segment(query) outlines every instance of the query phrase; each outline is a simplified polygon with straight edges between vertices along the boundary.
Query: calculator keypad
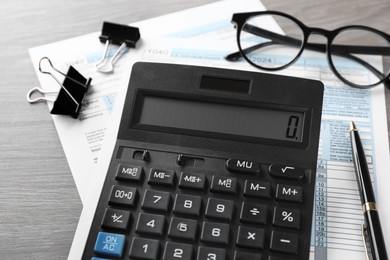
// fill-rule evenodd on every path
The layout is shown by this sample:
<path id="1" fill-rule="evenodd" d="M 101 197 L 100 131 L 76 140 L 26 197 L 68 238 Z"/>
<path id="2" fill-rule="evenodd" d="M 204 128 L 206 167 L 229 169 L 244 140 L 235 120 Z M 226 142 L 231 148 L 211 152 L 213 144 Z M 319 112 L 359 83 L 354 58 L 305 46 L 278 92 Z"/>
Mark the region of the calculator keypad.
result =
<path id="1" fill-rule="evenodd" d="M 100 226 L 97 231 L 93 251 L 95 257 L 118 259 L 208 260 L 273 259 L 299 259 L 299 251 L 301 240 L 300 234 L 304 222 L 302 208 L 305 204 L 304 191 L 307 180 L 301 176 L 305 171 L 297 166 L 295 171 L 278 164 L 251 162 L 252 170 L 240 171 L 232 166 L 235 159 L 217 159 L 225 165 L 223 172 L 206 169 L 187 171 L 183 166 L 176 168 L 171 165 L 154 165 L 150 162 L 140 161 L 130 162 L 117 162 L 116 172 L 112 174 L 112 179 L 100 201 L 105 207 L 104 212 L 94 218 L 100 218 Z M 289 177 L 283 177 L 284 171 L 291 171 Z M 153 150 L 149 153 L 153 157 Z"/>

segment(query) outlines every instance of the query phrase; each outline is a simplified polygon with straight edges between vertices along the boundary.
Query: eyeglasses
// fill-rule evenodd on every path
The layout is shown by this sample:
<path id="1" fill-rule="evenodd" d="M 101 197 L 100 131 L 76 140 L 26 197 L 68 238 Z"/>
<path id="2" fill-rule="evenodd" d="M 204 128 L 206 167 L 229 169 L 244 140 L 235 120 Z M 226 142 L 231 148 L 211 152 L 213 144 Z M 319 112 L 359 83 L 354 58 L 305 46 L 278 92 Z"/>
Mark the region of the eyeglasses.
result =
<path id="1" fill-rule="evenodd" d="M 287 14 L 275 11 L 260 12 L 240 13 L 233 14 L 232 21 L 237 27 L 237 42 L 239 51 L 226 56 L 225 59 L 229 61 L 235 61 L 242 57 L 252 65 L 261 69 L 271 71 L 283 69 L 297 61 L 304 49 L 326 53 L 329 65 L 334 74 L 344 83 L 353 87 L 362 88 L 371 88 L 383 82 L 390 89 L 390 70 L 383 74 L 378 67 L 378 56 L 390 62 L 390 35 L 373 28 L 358 25 L 346 26 L 330 31 L 324 29 L 308 27 L 295 18 Z M 327 44 L 315 43 L 308 43 L 308 39 L 311 34 L 324 35 L 327 39 Z M 266 27 L 274 19 L 282 29 L 270 29 Z"/>

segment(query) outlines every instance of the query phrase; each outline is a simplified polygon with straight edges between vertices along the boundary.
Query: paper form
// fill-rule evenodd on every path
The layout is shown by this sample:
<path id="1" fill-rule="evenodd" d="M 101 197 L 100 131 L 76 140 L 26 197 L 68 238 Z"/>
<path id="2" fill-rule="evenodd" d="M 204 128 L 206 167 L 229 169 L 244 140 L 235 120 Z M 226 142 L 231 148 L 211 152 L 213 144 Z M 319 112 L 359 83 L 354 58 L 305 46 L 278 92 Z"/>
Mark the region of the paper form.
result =
<path id="1" fill-rule="evenodd" d="M 55 67 L 64 72 L 72 64 L 83 76 L 92 78 L 92 82 L 78 120 L 64 116 L 52 115 L 53 119 L 81 199 L 84 205 L 88 192 L 89 186 L 96 171 L 100 171 L 97 166 L 101 151 L 103 142 L 106 136 L 106 128 L 110 119 L 112 110 L 116 103 L 118 88 L 123 88 L 127 86 L 131 69 L 131 64 L 142 48 L 144 43 L 154 41 L 152 39 L 164 36 L 170 38 L 184 38 L 196 41 L 206 42 L 210 39 L 223 41 L 235 37 L 235 31 L 230 21 L 233 13 L 257 10 L 264 10 L 264 6 L 257 0 L 225 0 L 175 13 L 131 24 L 140 28 L 141 38 L 137 45 L 136 49 L 129 49 L 115 64 L 113 74 L 104 74 L 96 72 L 95 65 L 101 58 L 104 46 L 98 39 L 100 32 L 94 33 L 71 39 L 30 49 L 30 55 L 42 89 L 48 91 L 59 91 L 59 86 L 50 76 L 40 73 L 38 69 L 39 60 L 45 56 L 49 57 Z M 108 57 L 112 57 L 118 46 L 110 46 Z M 53 105 L 49 103 L 49 110 Z"/>
<path id="2" fill-rule="evenodd" d="M 390 166 L 385 104 L 384 87 L 380 86 L 369 90 L 352 88 L 339 81 L 328 66 L 326 59 L 323 54 L 308 53 L 290 68 L 278 73 L 292 76 L 316 79 L 321 79 L 325 87 L 318 165 L 313 217 L 311 258 L 316 260 L 339 259 L 344 256 L 350 259 L 364 259 L 364 251 L 361 232 L 361 225 L 363 221 L 363 216 L 351 154 L 349 131 L 350 119 L 356 123 L 362 139 L 376 189 L 379 206 L 384 204 L 389 192 L 384 183 L 389 182 L 389 178 L 386 174 Z M 175 47 L 168 43 L 165 49 L 163 42 L 156 46 L 145 46 L 142 59 L 156 61 L 240 69 L 259 71 L 245 62 L 231 63 L 225 61 L 223 57 L 230 52 L 222 49 L 218 43 L 213 46 L 210 41 L 206 46 L 192 44 L 186 41 L 181 43 L 176 40 Z M 388 221 L 384 221 L 383 228 L 388 245 L 390 241 L 389 233 L 390 229 Z M 349 69 L 354 71 L 357 77 L 363 79 L 369 77 L 361 71 L 357 71 L 351 63 Z M 390 213 L 383 205 L 380 213 L 383 220 L 389 219 Z M 273 57 L 275 62 L 285 57 Z M 377 60 L 376 65 L 382 62 Z"/>
<path id="3" fill-rule="evenodd" d="M 296 64 L 280 73 L 288 75 L 322 80 L 325 86 L 325 91 L 321 131 L 317 178 L 314 204 L 311 254 L 310 259 L 319 260 L 348 258 L 346 259 L 364 259 L 364 252 L 360 229 L 363 219 L 352 160 L 350 153 L 349 128 L 349 121 L 354 120 L 358 127 L 363 141 L 375 184 L 379 206 L 390 195 L 386 185 L 389 181 L 386 171 L 390 166 L 385 108 L 384 89 L 382 85 L 369 90 L 351 88 L 339 81 L 330 70 L 324 55 L 309 54 L 301 58 Z M 138 59 L 143 60 L 241 69 L 259 71 L 245 62 L 231 63 L 225 61 L 223 57 L 232 50 L 226 45 L 228 50 L 224 50 L 218 42 L 213 45 L 211 41 L 206 46 L 189 42 L 176 40 L 174 44 L 168 41 L 157 44 L 145 44 Z M 87 220 L 92 221 L 94 210 L 99 196 L 92 193 L 81 215 L 79 226 L 76 233 L 74 245 L 85 240 L 89 229 L 88 225 L 82 224 Z M 390 227 L 388 221 L 383 221 L 382 226 L 388 245 L 390 240 Z M 389 220 L 390 212 L 382 206 L 380 212 L 382 220 Z M 120 120 L 120 111 L 115 111 L 112 120 Z M 100 190 L 104 180 L 104 176 L 100 176 L 100 183 L 95 190 Z M 109 130 L 117 131 L 117 124 Z M 75 252 L 73 246 L 70 256 Z M 119 110 L 121 105 L 114 108 Z M 108 154 L 104 159 L 110 158 Z"/>
<path id="4" fill-rule="evenodd" d="M 53 116 L 54 121 L 84 206 L 69 259 L 77 259 L 82 251 L 97 202 L 110 156 L 110 148 L 105 149 L 108 143 L 112 146 L 116 136 L 115 130 L 106 131 L 107 122 L 116 128 L 119 121 L 121 108 L 131 66 L 135 60 L 150 60 L 168 62 L 193 64 L 258 71 L 245 62 L 231 63 L 224 61 L 222 57 L 229 52 L 237 49 L 233 28 L 226 27 L 230 22 L 231 14 L 235 12 L 259 10 L 259 1 L 248 1 L 245 6 L 248 10 L 238 9 L 244 5 L 239 1 L 224 1 L 211 5 L 219 11 L 207 16 L 210 27 L 200 26 L 194 22 L 190 25 L 177 28 L 177 17 L 184 15 L 180 13 L 150 20 L 136 24 L 141 28 L 142 38 L 136 50 L 132 49 L 116 63 L 114 74 L 95 74 L 93 59 L 99 60 L 104 46 L 97 40 L 100 32 L 33 49 L 30 52 L 35 67 L 41 57 L 48 56 L 56 67 L 63 70 L 71 63 L 84 75 L 93 78 L 91 89 L 96 87 L 100 91 L 92 92 L 87 98 L 89 104 L 82 113 L 79 121 L 62 116 Z M 386 185 L 389 181 L 385 171 L 389 168 L 388 142 L 383 87 L 377 87 L 371 90 L 358 90 L 345 86 L 330 72 L 324 55 L 311 55 L 301 59 L 292 67 L 278 73 L 282 74 L 322 80 L 326 86 L 316 188 L 314 211 L 311 259 L 321 260 L 326 259 L 364 259 L 363 248 L 359 226 L 363 220 L 350 154 L 348 126 L 351 119 L 355 121 L 360 131 L 369 158 L 375 184 L 385 238 L 388 245 L 390 240 L 390 223 L 382 220 L 390 219 L 390 211 L 383 205 L 390 192 Z M 168 40 L 164 43 L 153 44 L 152 38 L 147 36 L 155 33 L 171 38 L 188 38 L 193 41 Z M 44 89 L 59 88 L 47 75 L 42 75 L 37 71 L 41 85 Z M 189 17 L 198 14 L 199 8 L 186 14 L 187 21 L 197 21 Z M 160 21 L 170 21 L 176 25 L 169 27 Z M 172 31 L 160 30 L 159 26 L 177 29 Z M 101 145 L 109 137 L 111 142 Z M 224 13 L 224 17 L 215 16 Z"/>

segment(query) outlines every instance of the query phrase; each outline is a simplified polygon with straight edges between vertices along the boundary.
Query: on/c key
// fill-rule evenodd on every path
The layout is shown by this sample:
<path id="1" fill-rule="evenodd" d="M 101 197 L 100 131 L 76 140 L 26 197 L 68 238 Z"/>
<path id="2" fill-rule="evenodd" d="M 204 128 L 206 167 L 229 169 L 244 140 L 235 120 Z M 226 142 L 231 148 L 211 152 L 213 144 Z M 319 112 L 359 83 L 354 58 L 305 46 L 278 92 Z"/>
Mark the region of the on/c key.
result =
<path id="1" fill-rule="evenodd" d="M 99 232 L 95 245 L 94 250 L 95 254 L 96 253 L 102 254 L 110 256 L 121 257 L 122 255 L 125 242 L 125 236 L 120 234 L 103 232 Z"/>

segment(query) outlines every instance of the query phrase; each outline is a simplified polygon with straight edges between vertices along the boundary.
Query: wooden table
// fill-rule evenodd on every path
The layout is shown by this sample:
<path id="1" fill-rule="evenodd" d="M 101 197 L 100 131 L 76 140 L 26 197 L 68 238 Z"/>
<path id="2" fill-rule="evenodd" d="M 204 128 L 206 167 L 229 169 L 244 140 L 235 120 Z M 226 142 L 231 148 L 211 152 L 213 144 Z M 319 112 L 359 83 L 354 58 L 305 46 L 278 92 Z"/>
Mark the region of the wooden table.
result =
<path id="1" fill-rule="evenodd" d="M 112 1 L 70 0 L 64 2 L 44 0 L 25 1 L 24 0 L 2 1 L 0 8 L 0 73 L 1 77 L 0 86 L 0 198 L 0 259 L 63 259 L 67 257 L 82 207 L 78 194 L 55 128 L 46 105 L 42 104 L 32 106 L 26 102 L 26 94 L 29 89 L 39 85 L 28 52 L 29 48 L 93 32 L 99 31 L 103 20 L 121 23 L 129 23 L 208 3 L 215 0 L 116 0 Z M 331 0 L 325 1 L 313 0 L 280 1 L 270 0 L 263 0 L 263 4 L 269 9 L 284 11 L 296 16 L 308 25 L 330 29 L 349 24 L 362 24 L 375 27 L 390 34 L 390 23 L 388 19 L 390 8 L 390 2 L 375 0 Z M 390 96 L 387 91 L 387 111 L 389 115 Z"/>

